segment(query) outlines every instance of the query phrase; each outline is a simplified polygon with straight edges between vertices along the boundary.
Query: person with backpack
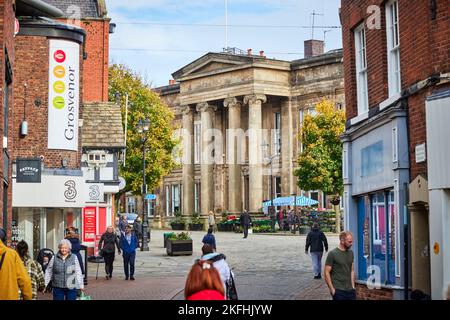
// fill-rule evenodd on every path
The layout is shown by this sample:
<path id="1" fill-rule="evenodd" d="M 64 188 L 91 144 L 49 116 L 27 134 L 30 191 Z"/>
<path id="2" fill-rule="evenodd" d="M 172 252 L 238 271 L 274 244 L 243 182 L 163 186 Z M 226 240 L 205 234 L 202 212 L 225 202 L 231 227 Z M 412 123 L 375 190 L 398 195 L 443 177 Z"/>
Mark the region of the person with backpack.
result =
<path id="1" fill-rule="evenodd" d="M 28 244 L 23 240 L 17 243 L 16 250 L 24 264 L 24 265 L 27 270 L 31 280 L 32 292 L 32 300 L 37 300 L 37 291 L 43 291 L 45 287 L 45 280 L 44 273 L 40 264 L 36 261 L 30 258 L 28 251 Z M 21 295 L 23 299 L 23 294 L 21 294 Z"/>
<path id="2" fill-rule="evenodd" d="M 313 268 L 314 274 L 314 279 L 321 279 L 322 259 L 324 248 L 327 253 L 328 251 L 328 244 L 327 239 L 325 235 L 319 228 L 319 224 L 317 222 L 313 222 L 312 230 L 308 233 L 305 246 L 305 252 L 307 255 L 309 250 L 310 251 Z"/>
<path id="3" fill-rule="evenodd" d="M 30 277 L 18 253 L 14 250 L 6 246 L 6 232 L 0 228 L 0 300 L 19 300 L 19 289 L 21 293 L 23 300 L 32 300 L 32 286 Z"/>

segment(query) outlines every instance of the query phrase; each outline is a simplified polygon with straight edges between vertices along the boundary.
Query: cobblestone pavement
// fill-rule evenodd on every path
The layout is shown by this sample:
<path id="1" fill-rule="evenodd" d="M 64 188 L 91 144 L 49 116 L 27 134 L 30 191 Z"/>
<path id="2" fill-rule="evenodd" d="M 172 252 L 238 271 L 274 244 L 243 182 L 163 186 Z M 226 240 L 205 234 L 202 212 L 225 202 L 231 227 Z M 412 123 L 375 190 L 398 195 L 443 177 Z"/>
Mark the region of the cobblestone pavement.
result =
<path id="1" fill-rule="evenodd" d="M 330 299 L 328 290 L 323 280 L 314 280 L 309 256 L 304 253 L 305 236 L 252 234 L 246 239 L 242 239 L 242 234 L 223 232 L 215 233 L 218 251 L 226 255 L 229 264 L 233 269 L 238 293 L 240 300 L 323 300 Z M 179 300 L 183 299 L 183 290 L 187 274 L 195 259 L 200 257 L 204 232 L 191 232 L 194 244 L 194 254 L 190 256 L 169 257 L 163 247 L 163 233 L 168 231 L 152 230 L 150 246 L 150 252 L 138 252 L 136 262 L 135 281 L 124 281 L 122 257 L 116 255 L 112 280 L 105 280 L 104 265 L 99 264 L 99 279 L 95 279 L 97 265 L 90 263 L 88 273 L 90 279 L 85 291 L 96 300 L 167 300 L 172 299 Z M 331 250 L 338 242 L 336 235 L 327 235 Z M 52 295 L 48 294 L 39 298 L 50 299 Z"/>

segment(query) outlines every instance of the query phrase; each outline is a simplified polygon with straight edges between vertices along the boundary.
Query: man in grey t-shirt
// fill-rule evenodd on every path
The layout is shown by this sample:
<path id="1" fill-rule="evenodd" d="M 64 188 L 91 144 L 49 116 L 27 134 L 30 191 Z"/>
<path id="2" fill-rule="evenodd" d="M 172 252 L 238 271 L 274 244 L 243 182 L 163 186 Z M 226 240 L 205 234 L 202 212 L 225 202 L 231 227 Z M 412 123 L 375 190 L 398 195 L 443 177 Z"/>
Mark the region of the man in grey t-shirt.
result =
<path id="1" fill-rule="evenodd" d="M 339 246 L 328 254 L 325 265 L 325 280 L 332 296 L 334 300 L 356 300 L 354 264 L 354 256 L 353 251 L 350 250 L 353 242 L 353 236 L 351 232 L 345 231 L 339 235 L 340 242 Z"/>

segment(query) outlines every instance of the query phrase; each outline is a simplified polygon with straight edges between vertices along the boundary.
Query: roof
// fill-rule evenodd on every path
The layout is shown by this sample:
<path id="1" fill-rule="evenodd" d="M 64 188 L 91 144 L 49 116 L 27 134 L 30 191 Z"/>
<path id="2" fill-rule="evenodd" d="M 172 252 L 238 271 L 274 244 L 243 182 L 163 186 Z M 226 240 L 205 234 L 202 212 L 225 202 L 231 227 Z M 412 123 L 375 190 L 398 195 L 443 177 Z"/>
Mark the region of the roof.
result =
<path id="1" fill-rule="evenodd" d="M 64 12 L 64 17 L 77 18 L 78 12 L 81 19 L 86 18 L 100 18 L 105 17 L 107 13 L 106 10 L 105 0 L 42 0 L 53 6 L 58 8 Z"/>
<path id="2" fill-rule="evenodd" d="M 55 18 L 63 16 L 63 12 L 59 9 L 43 1 L 39 0 L 16 0 L 16 17 L 29 16 L 33 16 L 50 17 Z"/>
<path id="3" fill-rule="evenodd" d="M 86 103 L 83 107 L 83 123 L 81 135 L 82 143 L 82 148 L 113 148 L 122 149 L 126 148 L 122 122 L 121 109 L 118 105 L 111 103 Z"/>

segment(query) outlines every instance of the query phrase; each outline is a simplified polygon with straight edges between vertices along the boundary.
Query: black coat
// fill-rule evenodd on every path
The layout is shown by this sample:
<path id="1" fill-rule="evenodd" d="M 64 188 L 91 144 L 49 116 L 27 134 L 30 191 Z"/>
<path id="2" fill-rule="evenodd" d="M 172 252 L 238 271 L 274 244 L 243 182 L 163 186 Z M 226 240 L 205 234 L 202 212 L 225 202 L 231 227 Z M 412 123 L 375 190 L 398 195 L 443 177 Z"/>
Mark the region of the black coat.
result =
<path id="1" fill-rule="evenodd" d="M 250 225 L 252 221 L 250 215 L 247 213 L 245 212 L 241 214 L 239 220 L 240 220 L 240 224 L 243 226 L 250 226 Z"/>
<path id="2" fill-rule="evenodd" d="M 308 251 L 310 247 L 310 252 L 323 252 L 325 246 L 325 251 L 328 251 L 328 244 L 327 239 L 324 233 L 318 229 L 314 229 L 309 232 L 307 236 L 305 248 L 305 252 L 309 252 Z"/>
<path id="3" fill-rule="evenodd" d="M 120 254 L 121 249 L 120 248 L 118 239 L 115 233 L 111 233 L 105 232 L 101 237 L 98 247 L 99 251 L 103 253 L 115 253 L 115 248 L 116 246 Z"/>

